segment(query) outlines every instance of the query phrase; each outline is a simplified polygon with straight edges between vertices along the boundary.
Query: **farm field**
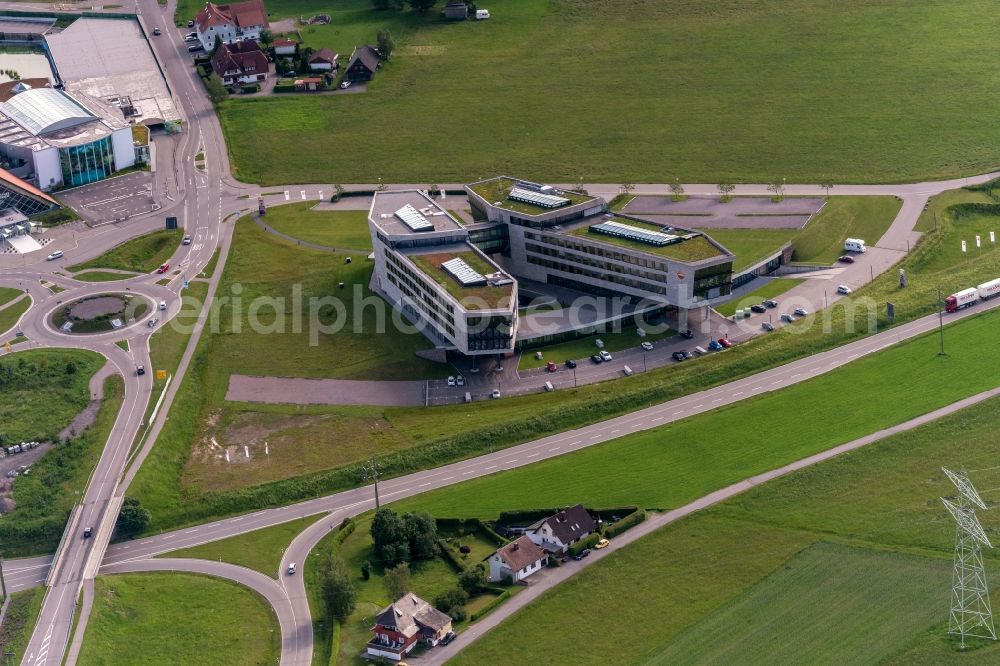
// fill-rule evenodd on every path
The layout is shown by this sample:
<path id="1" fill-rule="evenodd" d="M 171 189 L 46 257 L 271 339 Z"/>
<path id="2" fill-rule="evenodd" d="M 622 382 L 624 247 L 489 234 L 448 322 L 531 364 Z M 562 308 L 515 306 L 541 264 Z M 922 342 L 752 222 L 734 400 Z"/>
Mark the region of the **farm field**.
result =
<path id="1" fill-rule="evenodd" d="M 980 64 L 992 58 L 992 4 L 983 0 L 931 3 L 794 0 L 779 5 L 757 1 L 734 4 L 679 1 L 525 0 L 493 7 L 491 21 L 444 22 L 437 7 L 429 13 L 372 11 L 369 0 L 276 0 L 267 4 L 271 19 L 328 14 L 332 24 L 297 28 L 308 46 L 333 48 L 346 61 L 354 45 L 373 41 L 378 28 L 389 28 L 398 46 L 364 94 L 227 100 L 220 113 L 238 178 L 263 184 L 310 182 L 466 182 L 470 177 L 506 173 L 549 182 L 717 182 L 771 182 L 785 178 L 790 182 L 904 182 L 983 172 L 997 166 L 999 130 L 981 122 L 982 110 L 1000 103 L 1000 92 L 978 75 Z M 533 85 L 541 65 L 558 75 L 559 85 Z M 194 0 L 187 0 L 177 12 L 186 19 L 198 9 Z M 351 140 L 325 130 L 330 126 L 351 127 Z M 257 136 L 272 136 L 274 150 L 260 151 Z M 448 115 L 464 118 L 462 123 L 440 123 Z M 949 104 L 927 105 L 927 99 L 948 99 Z"/>
<path id="2" fill-rule="evenodd" d="M 605 418 L 709 387 L 861 337 L 871 330 L 870 316 L 877 319 L 879 330 L 886 328 L 884 301 L 895 302 L 897 324 L 937 310 L 939 286 L 944 293 L 1000 274 L 1000 252 L 986 248 L 980 256 L 937 271 L 923 269 L 942 245 L 953 243 L 966 231 L 961 220 L 955 221 L 950 208 L 940 211 L 939 226 L 903 262 L 910 278 L 910 287 L 901 291 L 891 271 L 855 292 L 856 309 L 840 301 L 826 313 L 795 323 L 795 331 L 783 330 L 697 361 L 638 374 L 609 393 L 605 384 L 510 399 L 429 409 L 269 405 L 223 402 L 225 367 L 241 367 L 226 359 L 232 347 L 212 355 L 204 339 L 166 427 L 131 489 L 153 514 L 152 531 L 315 496 L 359 484 L 358 462 L 377 452 L 387 477 L 499 448 L 592 422 L 598 413 Z M 252 462 L 233 470 L 220 465 L 205 454 L 211 435 L 225 443 L 229 438 L 260 453 L 265 437 L 272 444 L 268 466 Z M 286 256 L 279 240 L 250 226 L 248 233 L 258 254 L 250 253 L 244 265 L 253 265 L 251 257 L 275 257 L 280 263 Z M 974 191 L 949 194 L 949 203 L 981 201 L 985 195 Z M 294 265 L 282 264 L 291 281 L 305 261 L 313 261 L 308 252 L 300 251 Z M 272 353 L 276 361 L 269 371 L 263 358 L 257 360 L 265 374 L 281 374 L 281 355 Z M 327 350 L 307 361 L 311 364 L 340 357 Z M 267 341 L 279 350 L 288 336 L 270 335 Z M 237 230 L 234 260 L 241 254 L 243 231 Z M 314 444 L 306 449 L 296 443 L 304 440 Z M 344 266 L 334 258 L 335 271 Z"/>
<path id="3" fill-rule="evenodd" d="M 311 210 L 315 203 L 298 203 L 269 209 L 266 221 L 268 225 L 277 230 L 304 241 L 330 247 L 345 248 L 359 251 L 364 250 L 372 250 L 366 211 L 331 211 Z M 281 213 L 272 220 L 271 216 L 276 212 L 276 208 L 280 208 Z"/>
<path id="4" fill-rule="evenodd" d="M 776 617 L 797 603 L 789 594 L 798 585 L 809 586 L 809 594 L 831 595 L 823 618 L 799 608 L 795 622 L 785 623 L 787 645 L 776 648 L 789 656 L 803 642 L 802 655 L 819 641 L 831 663 L 892 664 L 993 663 L 1000 658 L 1000 645 L 990 642 L 960 656 L 956 641 L 944 639 L 954 527 L 936 497 L 954 495 L 953 488 L 938 467 L 965 468 L 989 504 L 997 500 L 1000 472 L 994 464 L 1000 448 L 995 436 L 1000 400 L 993 400 L 832 460 L 772 481 L 650 534 L 552 590 L 459 654 L 457 664 L 493 663 L 497 658 L 516 660 L 528 654 L 534 641 L 548 635 L 548 656 L 554 663 L 572 657 L 577 664 L 599 663 L 613 649 L 623 662 L 723 664 L 733 653 L 754 664 L 765 644 L 751 646 L 752 638 L 773 628 Z M 823 583 L 810 584 L 797 558 L 827 558 L 832 548 L 857 550 L 856 567 Z M 870 633 L 894 627 L 898 633 L 884 642 L 864 644 L 865 655 L 839 662 L 872 633 L 859 635 L 855 614 L 877 612 L 883 622 L 867 624 Z M 588 632 L 588 650 L 582 653 L 575 638 L 592 626 L 592 617 L 572 611 L 591 603 L 595 589 L 609 590 L 602 613 L 602 632 Z M 863 600 L 849 579 L 859 573 L 875 589 L 895 580 L 893 596 L 882 595 L 874 608 L 862 609 Z M 720 618 L 730 618 L 727 630 L 697 644 L 697 654 L 685 648 L 695 636 L 707 637 Z M 992 588 L 1000 582 L 996 573 L 1000 558 L 991 550 L 984 554 Z M 843 551 L 819 570 L 839 572 Z M 988 532 L 996 527 L 996 517 L 986 511 L 980 516 Z M 652 613 L 662 620 L 653 627 L 639 620 Z M 805 633 L 809 626 L 821 626 L 812 637 Z M 629 631 L 630 642 L 617 640 L 623 631 Z M 769 608 L 750 611 L 768 598 Z M 924 573 L 896 578 L 903 571 Z M 873 573 L 892 562 L 885 574 Z M 901 605 L 886 606 L 886 597 Z"/>
<path id="5" fill-rule="evenodd" d="M 95 581 L 94 606 L 80 652 L 79 663 L 87 666 L 108 664 L 137 663 L 156 665 L 206 663 L 206 656 L 225 657 L 225 663 L 263 666 L 276 663 L 280 652 L 280 634 L 276 617 L 267 602 L 252 591 L 237 584 L 211 577 L 185 574 L 156 573 L 100 576 Z"/>
<path id="6" fill-rule="evenodd" d="M 184 229 L 170 230 L 163 229 L 130 240 L 91 260 L 67 267 L 67 271 L 76 272 L 92 269 L 113 269 L 143 273 L 150 273 L 167 260 L 178 247 L 184 233 Z"/>

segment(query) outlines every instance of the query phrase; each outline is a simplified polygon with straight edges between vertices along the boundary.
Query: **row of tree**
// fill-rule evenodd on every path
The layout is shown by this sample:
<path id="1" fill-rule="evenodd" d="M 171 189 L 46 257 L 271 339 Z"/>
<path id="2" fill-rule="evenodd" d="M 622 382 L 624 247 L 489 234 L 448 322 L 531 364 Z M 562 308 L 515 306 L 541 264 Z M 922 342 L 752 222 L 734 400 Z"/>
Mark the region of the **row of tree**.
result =
<path id="1" fill-rule="evenodd" d="M 678 181 L 668 184 L 668 191 L 673 201 L 682 201 L 685 195 L 684 186 Z M 723 181 L 716 185 L 723 200 L 728 202 L 732 197 L 732 193 L 737 186 L 730 181 Z M 785 181 L 783 180 L 767 184 L 766 189 L 771 192 L 775 200 L 781 200 L 784 196 Z M 629 195 L 634 191 L 635 187 L 632 183 L 623 183 L 620 188 L 621 195 Z M 828 180 L 818 185 L 826 191 L 827 199 L 834 184 Z M 581 186 L 579 191 L 583 191 L 581 179 Z"/>
<path id="2" fill-rule="evenodd" d="M 393 10 L 398 11 L 402 11 L 407 4 L 414 10 L 422 14 L 427 12 L 437 4 L 437 0 L 372 0 L 373 8 L 380 11 Z"/>

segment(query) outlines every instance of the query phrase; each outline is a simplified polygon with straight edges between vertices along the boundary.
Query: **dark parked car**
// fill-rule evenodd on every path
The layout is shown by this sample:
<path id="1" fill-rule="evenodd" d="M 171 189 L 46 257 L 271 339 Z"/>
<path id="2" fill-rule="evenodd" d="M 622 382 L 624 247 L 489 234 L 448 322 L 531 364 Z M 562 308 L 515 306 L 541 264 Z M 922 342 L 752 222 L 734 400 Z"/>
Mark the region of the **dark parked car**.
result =
<path id="1" fill-rule="evenodd" d="M 456 636 L 455 632 L 451 631 L 443 638 L 442 638 L 439 644 L 445 646 L 449 644 L 455 640 Z"/>
<path id="2" fill-rule="evenodd" d="M 843 263 L 852 264 L 856 261 L 855 260 L 852 256 L 849 255 L 845 255 L 838 258 L 838 261 Z"/>
<path id="3" fill-rule="evenodd" d="M 692 339 L 694 336 L 693 332 L 689 329 L 686 329 L 680 333 L 680 336 L 686 339 Z"/>
<path id="4" fill-rule="evenodd" d="M 674 360 L 680 362 L 685 360 L 686 358 L 684 352 L 680 351 L 676 351 L 674 352 L 673 352 L 672 356 Z"/>
<path id="5" fill-rule="evenodd" d="M 566 360 L 564 365 L 568 368 L 573 369 L 577 367 L 577 362 L 574 360 Z"/>
<path id="6" fill-rule="evenodd" d="M 92 527 L 86 527 L 83 533 L 84 538 L 90 538 L 92 535 Z"/>
<path id="7" fill-rule="evenodd" d="M 757 313 L 761 313 L 766 312 L 766 307 L 762 304 L 753 304 L 750 309 L 754 312 Z"/>
<path id="8" fill-rule="evenodd" d="M 590 358 L 593 363 L 598 364 L 602 363 L 603 361 L 602 357 L 598 354 L 593 354 Z"/>
<path id="9" fill-rule="evenodd" d="M 770 299 L 763 301 L 763 303 L 762 304 L 768 308 L 773 308 L 777 307 L 778 303 L 774 299 Z"/>
<path id="10" fill-rule="evenodd" d="M 793 316 L 787 313 L 783 313 L 780 317 L 782 321 L 786 322 L 787 323 L 791 323 L 793 320 Z"/>
<path id="11" fill-rule="evenodd" d="M 718 342 L 714 340 L 709 343 L 709 349 L 713 351 L 718 351 L 723 349 L 723 346 Z"/>
<path id="12" fill-rule="evenodd" d="M 591 551 L 590 549 L 584 549 L 579 553 L 573 556 L 573 559 L 578 561 L 583 559 L 589 555 Z"/>
<path id="13" fill-rule="evenodd" d="M 137 376 L 141 376 L 145 374 L 145 369 L 143 365 L 138 365 L 136 369 L 136 374 Z"/>
<path id="14" fill-rule="evenodd" d="M 764 322 L 762 325 L 762 329 L 767 332 L 770 332 L 774 330 L 774 326 L 769 322 Z"/>

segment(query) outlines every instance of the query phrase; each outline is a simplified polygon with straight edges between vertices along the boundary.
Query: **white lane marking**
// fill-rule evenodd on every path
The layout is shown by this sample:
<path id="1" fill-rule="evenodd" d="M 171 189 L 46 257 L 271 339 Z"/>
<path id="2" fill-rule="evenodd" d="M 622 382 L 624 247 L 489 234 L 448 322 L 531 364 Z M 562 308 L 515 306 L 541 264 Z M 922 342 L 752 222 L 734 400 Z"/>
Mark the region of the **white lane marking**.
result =
<path id="1" fill-rule="evenodd" d="M 693 405 L 692 409 L 699 409 L 703 407 L 705 405 L 701 404 L 698 404 L 694 406 Z"/>
<path id="2" fill-rule="evenodd" d="M 736 397 L 741 395 L 744 393 L 741 391 L 733 394 L 735 398 Z"/>
<path id="3" fill-rule="evenodd" d="M 657 422 L 663 420 L 664 417 L 660 416 L 658 416 L 651 419 L 651 422 Z"/>
<path id="4" fill-rule="evenodd" d="M 794 379 L 800 376 L 800 373 L 796 373 L 796 374 L 791 375 L 791 379 Z"/>
<path id="5" fill-rule="evenodd" d="M 712 400 L 713 403 L 717 403 L 722 402 L 722 398 L 717 398 Z"/>
<path id="6" fill-rule="evenodd" d="M 620 432 L 620 430 L 618 429 L 612 429 L 611 431 L 610 429 L 610 434 L 614 434 Z"/>
<path id="7" fill-rule="evenodd" d="M 559 446 L 548 449 L 551 452 L 557 451 L 562 447 L 557 447 Z"/>
<path id="8" fill-rule="evenodd" d="M 498 466 L 496 465 L 492 465 L 484 468 L 485 470 L 489 470 L 494 469 Z"/>
<path id="9" fill-rule="evenodd" d="M 762 386 L 757 386 L 752 389 L 752 391 L 757 391 L 762 389 L 764 387 Z"/>
<path id="10" fill-rule="evenodd" d="M 444 478 L 440 480 L 444 481 L 447 481 L 452 479 L 456 477 L 452 476 L 449 476 Z"/>
<path id="11" fill-rule="evenodd" d="M 529 454 L 525 457 L 529 458 L 536 457 L 540 454 L 536 453 L 531 453 L 533 454 Z"/>
<path id="12" fill-rule="evenodd" d="M 432 484 L 429 482 L 426 483 L 421 484 L 417 487 L 422 487 L 420 488 L 426 487 Z"/>
<path id="13" fill-rule="evenodd" d="M 468 470 L 464 472 L 463 471 L 463 475 L 468 475 L 473 474 L 475 470 Z"/>

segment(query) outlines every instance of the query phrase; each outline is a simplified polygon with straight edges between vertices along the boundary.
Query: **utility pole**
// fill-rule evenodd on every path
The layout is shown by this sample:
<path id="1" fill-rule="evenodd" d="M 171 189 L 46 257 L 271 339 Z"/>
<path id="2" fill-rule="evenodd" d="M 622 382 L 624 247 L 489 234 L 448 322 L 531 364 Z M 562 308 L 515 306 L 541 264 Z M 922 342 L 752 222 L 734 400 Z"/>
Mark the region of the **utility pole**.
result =
<path id="1" fill-rule="evenodd" d="M 4 576 L 3 571 L 3 561 L 4 560 L 0 559 L 0 595 L 5 601 L 7 597 L 7 593 L 6 589 Z"/>
<path id="2" fill-rule="evenodd" d="M 943 356 L 946 355 L 944 344 L 943 329 L 943 310 L 941 306 L 940 287 L 937 291 L 938 297 L 939 319 L 940 347 L 939 356 Z"/>
<path id="3" fill-rule="evenodd" d="M 374 483 L 374 489 L 376 506 L 376 510 L 380 510 L 380 501 L 378 487 L 379 470 L 377 466 L 376 459 L 373 453 L 371 460 L 371 462 L 363 467 L 363 473 L 366 480 L 371 479 Z"/>

